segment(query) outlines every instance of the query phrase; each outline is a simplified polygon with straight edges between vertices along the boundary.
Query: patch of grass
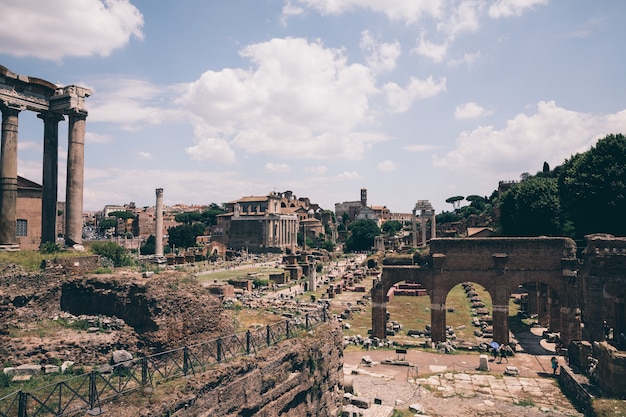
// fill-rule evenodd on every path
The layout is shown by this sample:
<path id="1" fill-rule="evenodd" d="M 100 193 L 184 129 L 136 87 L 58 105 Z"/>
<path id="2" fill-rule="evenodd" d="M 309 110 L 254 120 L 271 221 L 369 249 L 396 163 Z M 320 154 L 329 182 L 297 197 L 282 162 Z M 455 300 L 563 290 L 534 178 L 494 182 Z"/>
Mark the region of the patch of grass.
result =
<path id="1" fill-rule="evenodd" d="M 592 404 L 593 411 L 593 415 L 597 417 L 607 417 L 622 416 L 626 416 L 626 403 L 624 400 L 603 398 L 603 399 L 596 398 Z"/>
<path id="2" fill-rule="evenodd" d="M 535 405 L 534 401 L 531 399 L 525 398 L 527 399 L 521 399 L 514 403 L 517 405 L 525 407 L 534 407 Z"/>
<path id="3" fill-rule="evenodd" d="M 247 268 L 213 272 L 211 271 L 207 271 L 197 276 L 198 280 L 202 282 L 217 280 L 220 281 L 227 281 L 233 279 L 245 279 L 249 278 L 249 275 L 255 274 L 259 274 L 252 277 L 251 279 L 269 279 L 269 273 L 275 273 L 281 269 L 279 268 L 270 268 L 264 267 L 262 268 Z"/>
<path id="4" fill-rule="evenodd" d="M 392 416 L 390 417 L 412 417 L 416 414 L 414 413 L 409 411 L 408 409 L 404 410 L 396 409 L 395 411 L 394 409 Z"/>
<path id="5" fill-rule="evenodd" d="M 269 311 L 252 309 L 231 310 L 231 315 L 233 319 L 234 329 L 234 333 L 244 332 L 252 327 L 270 325 L 285 319 L 284 318 Z"/>
<path id="6" fill-rule="evenodd" d="M 61 329 L 70 329 L 80 331 L 86 330 L 91 326 L 86 320 L 71 320 L 64 318 L 60 318 L 57 320 L 47 319 L 38 321 L 30 325 L 26 328 L 22 328 L 11 326 L 9 330 L 9 337 L 13 338 L 26 337 L 45 337 L 50 336 L 56 333 Z"/>
<path id="7" fill-rule="evenodd" d="M 31 251 L 23 250 L 25 251 L 5 252 L 0 252 L 0 263 L 5 264 L 14 264 L 19 265 L 32 272 L 41 270 L 42 262 L 47 259 L 56 258 L 67 258 L 81 256 L 74 251 L 63 251 L 52 254 L 43 254 L 38 251 Z"/>

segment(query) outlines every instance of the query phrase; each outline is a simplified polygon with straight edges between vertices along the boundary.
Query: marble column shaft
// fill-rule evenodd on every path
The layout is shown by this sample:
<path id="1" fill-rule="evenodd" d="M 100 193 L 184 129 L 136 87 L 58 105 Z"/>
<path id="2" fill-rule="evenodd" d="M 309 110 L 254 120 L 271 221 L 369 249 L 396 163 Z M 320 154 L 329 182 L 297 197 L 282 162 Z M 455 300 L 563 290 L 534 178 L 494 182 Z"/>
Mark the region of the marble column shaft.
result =
<path id="1" fill-rule="evenodd" d="M 68 146 L 67 169 L 66 198 L 66 225 L 65 242 L 66 246 L 72 246 L 76 244 L 82 244 L 82 233 L 83 221 L 82 217 L 83 205 L 84 163 L 85 128 L 87 115 L 86 111 L 78 111 L 69 113 Z"/>
<path id="2" fill-rule="evenodd" d="M 56 242 L 57 234 L 57 212 L 58 190 L 58 123 L 64 119 L 63 115 L 53 112 L 45 112 L 36 116 L 44 121 L 44 138 L 42 188 L 42 213 L 41 244 L 48 242 Z"/>
<path id="3" fill-rule="evenodd" d="M 159 188 L 155 190 L 156 192 L 156 197 L 155 218 L 156 222 L 155 239 L 155 256 L 163 256 L 164 252 L 163 245 L 163 189 Z"/>
<path id="4" fill-rule="evenodd" d="M 17 179 L 17 165 L 18 157 L 17 153 L 18 143 L 18 117 L 20 109 L 4 105 L 0 105 L 0 109 L 2 112 L 2 126 L 0 152 L 0 246 L 17 246 L 16 229 Z"/>

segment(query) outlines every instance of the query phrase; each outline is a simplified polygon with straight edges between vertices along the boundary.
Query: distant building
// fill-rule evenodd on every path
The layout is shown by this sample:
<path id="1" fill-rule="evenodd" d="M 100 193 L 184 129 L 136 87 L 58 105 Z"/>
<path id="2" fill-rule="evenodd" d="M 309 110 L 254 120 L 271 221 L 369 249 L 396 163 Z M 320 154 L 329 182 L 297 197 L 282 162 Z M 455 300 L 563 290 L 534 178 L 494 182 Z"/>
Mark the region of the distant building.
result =
<path id="1" fill-rule="evenodd" d="M 218 216 L 218 229 L 221 233 L 215 235 L 214 239 L 222 243 L 229 248 L 237 250 L 246 250 L 250 252 L 281 252 L 287 249 L 294 250 L 297 243 L 298 218 L 295 213 L 285 213 L 289 211 L 294 212 L 299 208 L 296 202 L 288 199 L 284 200 L 281 194 L 273 192 L 265 196 L 248 196 L 226 204 L 228 213 L 223 214 Z M 288 206 L 283 208 L 283 203 Z"/>
<path id="2" fill-rule="evenodd" d="M 38 250 L 41 244 L 42 200 L 42 195 L 43 189 L 41 185 L 22 177 L 18 176 L 17 181 L 16 222 L 16 236 L 18 245 L 21 250 Z M 65 205 L 63 202 L 58 202 L 56 224 L 57 236 L 62 236 L 64 228 L 64 219 L 63 212 Z"/>

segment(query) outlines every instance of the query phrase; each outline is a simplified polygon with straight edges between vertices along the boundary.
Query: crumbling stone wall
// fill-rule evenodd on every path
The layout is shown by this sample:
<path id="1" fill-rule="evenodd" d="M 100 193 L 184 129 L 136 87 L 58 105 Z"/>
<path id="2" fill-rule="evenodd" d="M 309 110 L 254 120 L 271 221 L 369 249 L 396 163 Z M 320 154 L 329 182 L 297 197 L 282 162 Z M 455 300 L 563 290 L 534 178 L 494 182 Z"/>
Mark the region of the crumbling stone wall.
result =
<path id="1" fill-rule="evenodd" d="M 153 409 L 142 411 L 141 416 L 168 415 L 182 417 L 205 417 L 220 416 L 224 417 L 247 416 L 264 417 L 309 416 L 332 417 L 338 415 L 343 395 L 343 356 L 341 328 L 335 323 L 328 323 L 320 326 L 309 336 L 284 341 L 278 345 L 267 349 L 259 353 L 254 357 L 246 357 L 234 362 L 227 363 L 216 369 L 190 379 L 185 390 L 186 396 Z"/>
<path id="2" fill-rule="evenodd" d="M 624 377 L 626 374 L 626 353 L 618 350 L 614 347 L 605 342 L 598 342 L 593 344 L 593 355 L 598 361 L 596 368 L 596 374 L 595 376 L 599 387 L 610 395 L 622 398 L 626 398 L 626 380 Z"/>
<path id="3" fill-rule="evenodd" d="M 60 304 L 62 310 L 76 315 L 80 314 L 114 316 L 122 319 L 137 332 L 140 342 L 139 349 L 146 348 L 151 352 L 177 347 L 196 341 L 205 340 L 232 332 L 232 322 L 223 308 L 220 300 L 190 277 L 182 278 L 178 275 L 159 274 L 147 279 L 142 278 L 138 275 L 125 277 L 106 275 L 72 279 L 62 284 Z"/>
<path id="4" fill-rule="evenodd" d="M 90 256 L 81 256 L 65 258 L 55 258 L 44 260 L 43 263 L 42 268 L 47 275 L 55 274 L 74 275 L 84 275 L 94 271 L 101 266 L 100 256 L 96 255 L 92 255 Z"/>

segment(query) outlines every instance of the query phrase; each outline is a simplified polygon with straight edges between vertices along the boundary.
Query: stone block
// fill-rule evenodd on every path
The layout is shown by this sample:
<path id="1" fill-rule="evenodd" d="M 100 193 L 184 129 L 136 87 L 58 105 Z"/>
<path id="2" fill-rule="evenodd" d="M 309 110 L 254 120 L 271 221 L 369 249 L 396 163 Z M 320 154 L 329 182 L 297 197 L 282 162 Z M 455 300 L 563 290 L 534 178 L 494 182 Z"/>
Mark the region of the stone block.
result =
<path id="1" fill-rule="evenodd" d="M 40 365 L 32 364 L 25 364 L 17 367 L 16 367 L 14 371 L 16 376 L 21 375 L 30 375 L 32 376 L 41 374 L 42 368 Z"/>
<path id="2" fill-rule="evenodd" d="M 57 373 L 60 371 L 60 367 L 56 365 L 45 365 L 43 369 L 45 375 L 46 374 Z"/>

